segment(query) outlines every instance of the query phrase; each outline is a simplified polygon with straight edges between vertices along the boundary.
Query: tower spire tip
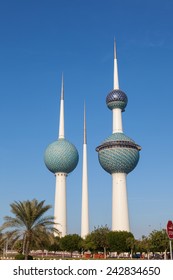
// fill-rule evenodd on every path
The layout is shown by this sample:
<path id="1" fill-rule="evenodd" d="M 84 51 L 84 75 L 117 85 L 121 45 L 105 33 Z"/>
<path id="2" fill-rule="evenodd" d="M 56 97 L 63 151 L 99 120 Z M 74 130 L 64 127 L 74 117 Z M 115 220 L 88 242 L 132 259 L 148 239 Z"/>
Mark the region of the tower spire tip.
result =
<path id="1" fill-rule="evenodd" d="M 61 100 L 64 100 L 64 77 L 62 72 L 62 78 L 61 91 Z"/>
<path id="2" fill-rule="evenodd" d="M 114 85 L 114 89 L 119 89 L 118 73 L 118 71 L 117 59 L 116 50 L 116 42 L 114 37 L 114 83 L 113 81 Z"/>
<path id="3" fill-rule="evenodd" d="M 63 75 L 62 73 L 62 78 L 61 91 L 60 106 L 60 112 L 59 127 L 59 138 L 63 138 L 65 137 L 64 132 L 64 82 Z"/>
<path id="4" fill-rule="evenodd" d="M 114 59 L 118 58 L 117 57 L 116 52 L 116 41 L 114 36 Z"/>
<path id="5" fill-rule="evenodd" d="M 88 143 L 87 142 L 86 131 L 86 111 L 85 100 L 84 103 L 84 144 Z"/>

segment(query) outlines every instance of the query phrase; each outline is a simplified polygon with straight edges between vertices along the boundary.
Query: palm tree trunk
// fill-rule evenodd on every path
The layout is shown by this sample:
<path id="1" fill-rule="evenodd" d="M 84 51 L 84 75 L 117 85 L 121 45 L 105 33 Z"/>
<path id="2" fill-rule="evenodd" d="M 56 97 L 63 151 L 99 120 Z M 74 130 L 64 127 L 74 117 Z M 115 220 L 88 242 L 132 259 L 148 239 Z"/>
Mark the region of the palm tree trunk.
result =
<path id="1" fill-rule="evenodd" d="M 131 260 L 133 257 L 133 249 L 131 247 Z"/>
<path id="2" fill-rule="evenodd" d="M 28 258 L 28 256 L 30 252 L 31 241 L 32 237 L 32 234 L 29 230 L 28 234 L 26 234 L 26 245 L 25 256 L 25 260 L 29 259 Z"/>
<path id="3" fill-rule="evenodd" d="M 25 256 L 25 260 L 29 259 L 28 258 L 29 252 L 30 251 L 29 249 L 30 245 L 29 247 L 29 241 L 28 239 L 26 243 Z"/>
<path id="4" fill-rule="evenodd" d="M 26 235 L 24 235 L 23 240 L 23 247 L 22 254 L 25 255 L 26 247 Z"/>
<path id="5" fill-rule="evenodd" d="M 104 247 L 104 259 L 106 259 L 106 247 Z"/>

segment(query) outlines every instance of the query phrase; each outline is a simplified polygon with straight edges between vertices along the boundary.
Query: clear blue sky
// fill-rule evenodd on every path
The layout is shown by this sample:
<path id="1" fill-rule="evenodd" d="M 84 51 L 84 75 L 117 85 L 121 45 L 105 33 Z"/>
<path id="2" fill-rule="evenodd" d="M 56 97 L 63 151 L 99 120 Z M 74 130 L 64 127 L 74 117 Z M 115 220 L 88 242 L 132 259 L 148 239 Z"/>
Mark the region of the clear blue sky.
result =
<path id="1" fill-rule="evenodd" d="M 123 121 L 124 133 L 136 141 L 142 148 L 139 164 L 133 172 L 128 175 L 127 183 L 131 229 L 137 239 L 143 234 L 147 234 L 153 230 L 165 227 L 168 219 L 173 219 L 173 111 L 172 75 L 173 71 L 173 2 L 169 0 L 64 0 L 7 0 L 0 2 L 0 183 L 0 223 L 4 222 L 3 217 L 10 214 L 10 204 L 14 201 L 31 199 L 46 200 L 47 204 L 54 205 L 55 176 L 46 169 L 43 160 L 44 152 L 47 145 L 56 140 L 58 133 L 60 88 L 61 88 L 61 74 L 64 73 L 65 93 L 65 136 L 70 142 L 74 143 L 79 152 L 80 160 L 76 170 L 67 177 L 68 233 L 80 233 L 81 193 L 82 150 L 83 134 L 83 104 L 85 99 L 87 114 L 88 165 L 89 189 L 90 229 L 93 230 L 94 226 L 107 225 L 111 227 L 111 176 L 104 171 L 99 164 L 95 149 L 112 131 L 112 113 L 106 106 L 105 99 L 113 86 L 113 41 L 115 36 L 117 45 L 120 88 L 127 93 L 129 102 L 123 115 Z M 49 214 L 54 214 L 52 209 Z"/>

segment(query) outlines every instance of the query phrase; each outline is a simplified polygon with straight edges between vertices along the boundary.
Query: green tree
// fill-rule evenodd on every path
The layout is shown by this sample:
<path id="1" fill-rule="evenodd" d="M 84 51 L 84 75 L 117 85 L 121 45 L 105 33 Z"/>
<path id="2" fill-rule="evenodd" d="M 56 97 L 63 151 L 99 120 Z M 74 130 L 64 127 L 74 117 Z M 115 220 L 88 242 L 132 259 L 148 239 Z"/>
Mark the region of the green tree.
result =
<path id="1" fill-rule="evenodd" d="M 3 234 L 0 232 L 0 254 L 2 254 L 4 246 Z"/>
<path id="2" fill-rule="evenodd" d="M 10 204 L 12 213 L 14 217 L 7 216 L 3 218 L 5 221 L 1 228 L 3 230 L 9 230 L 5 232 L 6 239 L 14 244 L 19 240 L 23 241 L 22 242 L 23 252 L 25 256 L 26 260 L 32 247 L 41 245 L 43 241 L 50 238 L 50 233 L 53 232 L 59 233 L 55 228 L 55 224 L 53 220 L 55 218 L 52 216 L 43 216 L 51 207 L 50 205 L 44 205 L 45 201 L 38 202 L 36 199 L 34 199 L 30 201 L 29 200 L 21 202 L 21 201 Z"/>
<path id="3" fill-rule="evenodd" d="M 88 250 L 92 252 L 92 253 L 95 252 L 96 252 L 96 245 L 93 240 L 92 237 L 92 235 L 90 234 L 88 234 L 85 239 L 82 240 L 82 247 L 83 251 L 88 251 Z"/>
<path id="4" fill-rule="evenodd" d="M 142 238 L 143 239 L 138 242 L 138 251 L 142 253 L 143 252 L 147 253 L 148 258 L 149 260 L 150 245 L 150 239 L 147 237 L 143 235 Z"/>
<path id="5" fill-rule="evenodd" d="M 94 228 L 94 231 L 93 231 L 86 237 L 85 242 L 85 248 L 89 249 L 92 253 L 93 252 L 103 251 L 104 253 L 105 259 L 106 257 L 106 250 L 107 250 L 109 246 L 108 245 L 107 236 L 110 231 L 106 224 L 105 226 Z"/>
<path id="6" fill-rule="evenodd" d="M 59 251 L 60 249 L 60 237 L 58 236 L 54 236 L 53 234 L 53 237 L 52 242 L 47 244 L 45 248 L 46 249 L 49 251 Z"/>
<path id="7" fill-rule="evenodd" d="M 131 255 L 131 259 L 133 255 L 133 253 L 135 249 L 136 240 L 135 240 L 134 236 L 129 236 L 128 238 L 127 236 L 126 242 L 127 248 L 130 249 Z"/>
<path id="8" fill-rule="evenodd" d="M 72 253 L 75 251 L 80 251 L 81 249 L 81 244 L 82 238 L 77 234 L 70 234 L 68 235 L 67 235 L 61 238 L 59 241 L 60 248 L 64 251 L 67 251 L 71 253 L 71 257 L 72 257 Z"/>
<path id="9" fill-rule="evenodd" d="M 155 230 L 150 233 L 149 238 L 150 246 L 150 250 L 153 252 L 165 252 L 165 254 L 169 247 L 169 239 L 168 237 L 165 229 L 161 229 L 163 230 L 157 231 Z"/>
<path id="10" fill-rule="evenodd" d="M 42 236 L 39 241 L 38 243 L 37 240 L 33 240 L 32 245 L 32 250 L 42 250 L 42 257 L 44 257 L 44 250 L 51 251 L 58 251 L 60 249 L 59 246 L 59 241 L 60 237 L 59 236 L 55 236 L 54 233 L 50 232 L 47 232 L 47 234 Z"/>
<path id="11" fill-rule="evenodd" d="M 128 252 L 130 251 L 132 246 L 133 246 L 132 243 L 130 244 L 132 241 L 134 237 L 132 233 L 125 231 L 111 231 L 110 233 L 109 231 L 107 238 L 109 246 L 111 252 L 117 252 L 118 254 L 124 252 Z M 128 238 L 131 238 L 131 241 L 130 239 Z M 130 240 L 130 242 L 129 241 Z"/>

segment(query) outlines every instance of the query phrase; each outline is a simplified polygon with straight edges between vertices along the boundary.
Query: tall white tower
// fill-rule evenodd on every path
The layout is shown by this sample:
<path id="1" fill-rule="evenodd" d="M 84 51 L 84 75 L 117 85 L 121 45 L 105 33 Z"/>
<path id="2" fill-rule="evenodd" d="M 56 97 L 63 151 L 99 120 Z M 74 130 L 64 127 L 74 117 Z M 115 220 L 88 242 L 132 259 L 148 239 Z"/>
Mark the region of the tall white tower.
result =
<path id="1" fill-rule="evenodd" d="M 124 112 L 128 101 L 127 97 L 125 93 L 119 89 L 118 72 L 117 58 L 116 51 L 116 45 L 114 41 L 114 89 L 108 94 L 106 99 L 106 103 L 109 109 L 112 110 L 113 116 L 113 133 L 99 146 L 95 149 L 98 153 L 99 161 L 103 169 L 112 175 L 112 231 L 130 231 L 129 219 L 128 208 L 128 201 L 126 184 L 126 180 L 127 174 L 133 170 L 136 166 L 138 162 L 139 158 L 139 151 L 141 147 L 135 143 L 132 139 L 128 137 L 123 133 L 122 118 L 122 112 Z"/>
<path id="2" fill-rule="evenodd" d="M 83 152 L 83 160 L 82 179 L 82 200 L 81 219 L 81 237 L 84 238 L 89 234 L 89 218 L 88 199 L 88 181 L 87 162 L 87 145 L 86 126 L 86 117 L 85 104 L 84 106 L 84 133 Z"/>
<path id="3" fill-rule="evenodd" d="M 48 146 L 45 152 L 44 159 L 46 166 L 51 172 L 55 174 L 56 178 L 55 199 L 54 215 L 55 219 L 54 220 L 61 237 L 65 236 L 67 233 L 67 218 L 66 195 L 66 178 L 68 174 L 74 170 L 78 163 L 79 155 L 78 157 L 78 152 L 74 145 L 65 139 L 64 128 L 64 87 L 63 76 L 62 79 L 61 96 L 60 103 L 60 107 L 59 130 L 59 139 L 54 142 Z"/>

